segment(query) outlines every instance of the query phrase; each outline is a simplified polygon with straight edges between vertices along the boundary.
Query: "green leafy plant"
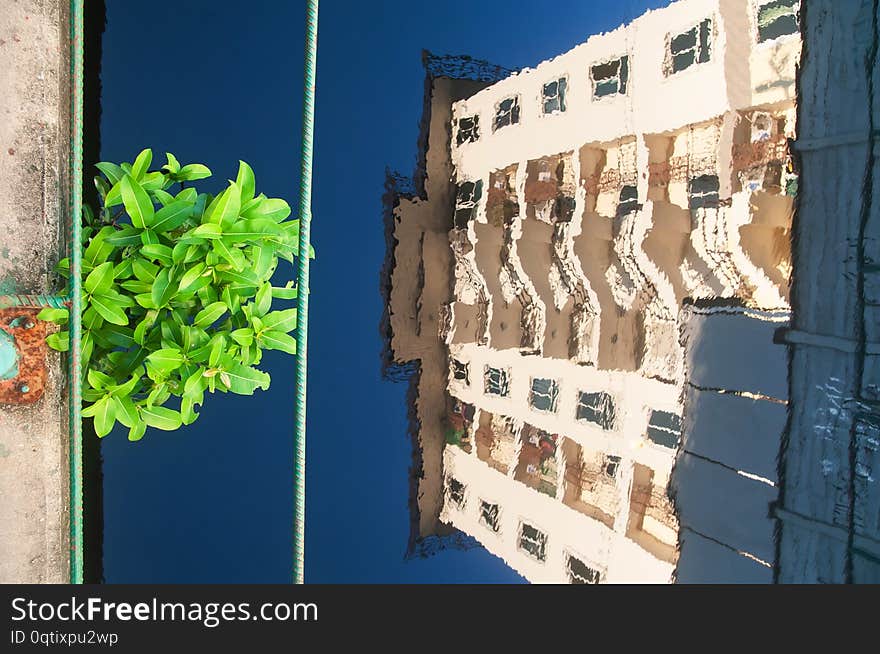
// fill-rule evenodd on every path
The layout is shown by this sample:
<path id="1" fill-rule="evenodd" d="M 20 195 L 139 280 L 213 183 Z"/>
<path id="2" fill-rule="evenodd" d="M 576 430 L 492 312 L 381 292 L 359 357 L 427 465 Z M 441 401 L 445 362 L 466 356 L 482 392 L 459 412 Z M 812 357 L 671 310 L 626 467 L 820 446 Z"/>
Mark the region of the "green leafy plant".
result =
<path id="1" fill-rule="evenodd" d="M 128 439 L 141 440 L 148 426 L 169 431 L 195 422 L 207 391 L 248 395 L 270 386 L 270 376 L 257 367 L 265 349 L 295 354 L 296 308 L 273 310 L 273 300 L 295 300 L 298 291 L 291 281 L 284 287 L 273 287 L 270 280 L 280 258 L 292 263 L 298 254 L 299 220 L 288 220 L 291 210 L 286 201 L 255 194 L 255 177 L 250 165 L 240 162 L 237 178 L 214 197 L 186 184 L 210 177 L 211 171 L 202 164 L 181 165 L 171 153 L 159 171 L 149 171 L 153 152 L 145 148 L 131 164 L 99 163 L 95 182 L 102 204 L 97 212 L 84 206 L 83 253 L 83 333 L 81 345 L 84 416 L 92 417 L 98 436 L 109 434 L 117 421 L 129 429 Z M 68 323 L 68 311 L 47 307 L 38 316 L 63 326 Z M 69 332 L 60 330 L 46 340 L 51 347 L 64 352 L 68 347 Z M 58 263 L 57 271 L 69 278 L 69 258 Z"/>

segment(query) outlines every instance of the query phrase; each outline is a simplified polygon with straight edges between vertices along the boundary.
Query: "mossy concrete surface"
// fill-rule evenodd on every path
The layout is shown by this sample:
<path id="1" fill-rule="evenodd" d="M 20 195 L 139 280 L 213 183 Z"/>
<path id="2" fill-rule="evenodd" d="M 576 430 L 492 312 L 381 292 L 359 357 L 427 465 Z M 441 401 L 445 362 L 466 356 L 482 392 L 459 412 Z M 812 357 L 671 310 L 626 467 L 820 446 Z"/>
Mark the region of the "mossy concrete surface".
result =
<path id="1" fill-rule="evenodd" d="M 0 18 L 0 293 L 58 293 L 64 283 L 51 271 L 65 250 L 69 208 L 70 106 L 69 8 L 67 0 L 4 0 Z M 34 405 L 0 405 L 0 583 L 63 583 L 69 580 L 69 497 L 67 391 L 62 357 L 50 351 L 47 358 L 48 374 L 46 393 Z"/>

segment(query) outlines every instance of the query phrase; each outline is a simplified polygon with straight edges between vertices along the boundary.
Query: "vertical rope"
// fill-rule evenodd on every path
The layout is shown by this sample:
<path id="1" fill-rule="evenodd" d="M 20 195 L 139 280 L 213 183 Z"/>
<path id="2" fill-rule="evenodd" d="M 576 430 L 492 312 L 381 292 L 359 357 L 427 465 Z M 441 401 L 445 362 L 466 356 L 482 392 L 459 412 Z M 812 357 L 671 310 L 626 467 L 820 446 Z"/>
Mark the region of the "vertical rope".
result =
<path id="1" fill-rule="evenodd" d="M 302 584 L 304 580 L 305 468 L 307 349 L 311 199 L 315 79 L 317 46 L 318 0 L 308 0 L 307 10 L 302 130 L 302 149 L 299 217 L 300 225 L 297 285 L 298 289 L 296 338 L 297 344 L 294 450 L 294 520 L 293 546 L 294 550 L 293 583 Z"/>
<path id="2" fill-rule="evenodd" d="M 83 71 L 83 0 L 71 0 L 70 10 L 71 106 L 70 213 L 70 279 L 69 283 L 70 309 L 69 327 L 70 339 L 68 377 L 69 399 L 69 477 L 70 509 L 70 583 L 83 584 L 82 444 L 81 421 L 81 340 L 82 334 L 81 311 L 81 282 L 82 258 L 81 235 L 82 193 Z"/>

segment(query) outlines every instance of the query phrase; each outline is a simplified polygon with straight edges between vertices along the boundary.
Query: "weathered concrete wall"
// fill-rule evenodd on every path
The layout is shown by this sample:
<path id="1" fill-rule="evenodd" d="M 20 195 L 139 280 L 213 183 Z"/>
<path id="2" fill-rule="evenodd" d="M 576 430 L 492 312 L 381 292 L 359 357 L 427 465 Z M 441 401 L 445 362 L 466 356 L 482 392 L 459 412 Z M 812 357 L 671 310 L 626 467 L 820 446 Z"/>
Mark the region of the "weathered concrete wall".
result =
<path id="1" fill-rule="evenodd" d="M 0 293 L 54 293 L 61 287 L 52 270 L 60 255 L 68 218 L 69 105 L 69 3 L 65 0 L 5 0 L 0 11 L 0 235 Z M 45 395 L 34 405 L 0 408 L 0 582 L 62 583 L 68 581 L 68 437 L 65 380 L 60 356 L 49 354 L 49 377 Z"/>

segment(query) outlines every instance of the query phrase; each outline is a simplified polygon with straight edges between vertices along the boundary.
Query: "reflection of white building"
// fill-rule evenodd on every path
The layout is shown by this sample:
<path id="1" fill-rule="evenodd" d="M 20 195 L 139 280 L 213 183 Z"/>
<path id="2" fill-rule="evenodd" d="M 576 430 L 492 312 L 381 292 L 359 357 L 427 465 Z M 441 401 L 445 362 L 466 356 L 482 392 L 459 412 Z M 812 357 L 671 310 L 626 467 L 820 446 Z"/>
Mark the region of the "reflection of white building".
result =
<path id="1" fill-rule="evenodd" d="M 787 138 L 794 136 L 794 74 L 800 48 L 796 0 L 682 0 L 598 36 L 551 60 L 489 84 L 431 75 L 423 141 L 425 166 L 410 194 L 390 194 L 387 337 L 394 362 L 419 361 L 411 408 L 417 448 L 413 490 L 414 542 L 455 528 L 474 537 L 531 581 L 670 581 L 679 556 L 679 521 L 668 491 L 687 406 L 684 346 L 680 339 L 680 310 L 684 302 L 735 304 L 757 310 L 787 311 L 792 197 L 798 184 L 789 164 Z"/>

